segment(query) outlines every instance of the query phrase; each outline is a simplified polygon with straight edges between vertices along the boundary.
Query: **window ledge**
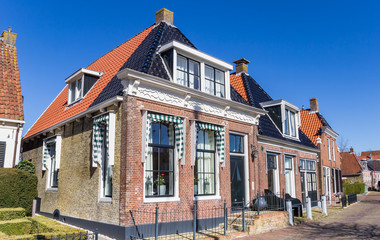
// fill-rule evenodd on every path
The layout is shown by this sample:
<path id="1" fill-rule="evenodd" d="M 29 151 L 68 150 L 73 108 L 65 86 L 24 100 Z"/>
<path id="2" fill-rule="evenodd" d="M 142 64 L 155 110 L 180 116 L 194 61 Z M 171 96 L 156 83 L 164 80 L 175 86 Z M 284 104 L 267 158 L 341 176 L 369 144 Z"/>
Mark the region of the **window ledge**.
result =
<path id="1" fill-rule="evenodd" d="M 97 202 L 102 203 L 112 203 L 112 198 L 108 197 L 103 197 L 98 199 L 100 200 Z"/>
<path id="2" fill-rule="evenodd" d="M 298 137 L 290 136 L 291 135 L 282 134 L 284 138 L 287 138 L 292 140 L 299 141 L 300 143 L 300 141 Z"/>
<path id="3" fill-rule="evenodd" d="M 180 200 L 180 198 L 178 197 L 153 197 L 151 198 L 144 198 L 144 203 L 148 203 L 163 202 L 179 202 Z"/>
<path id="4" fill-rule="evenodd" d="M 58 192 L 58 188 L 48 188 L 47 187 L 46 192 Z"/>
<path id="5" fill-rule="evenodd" d="M 211 195 L 209 196 L 194 196 L 194 200 L 196 201 L 211 200 L 220 200 L 221 198 L 221 196 L 217 195 Z"/>
<path id="6" fill-rule="evenodd" d="M 80 98 L 74 101 L 69 104 L 67 104 L 67 108 L 72 106 L 82 101 L 83 99 L 83 97 Z"/>

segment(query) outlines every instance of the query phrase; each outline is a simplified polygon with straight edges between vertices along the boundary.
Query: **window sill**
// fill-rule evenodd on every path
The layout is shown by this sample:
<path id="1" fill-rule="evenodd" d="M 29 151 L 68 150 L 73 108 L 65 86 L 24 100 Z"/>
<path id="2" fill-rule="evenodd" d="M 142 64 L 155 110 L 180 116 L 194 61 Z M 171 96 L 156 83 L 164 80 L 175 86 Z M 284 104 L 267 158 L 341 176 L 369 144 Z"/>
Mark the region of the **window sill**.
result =
<path id="1" fill-rule="evenodd" d="M 179 202 L 180 200 L 180 198 L 178 197 L 154 197 L 150 198 L 150 197 L 148 198 L 144 198 L 144 203 L 148 203 L 165 202 Z"/>
<path id="2" fill-rule="evenodd" d="M 58 188 L 48 188 L 47 187 L 46 192 L 58 192 Z"/>
<path id="3" fill-rule="evenodd" d="M 211 195 L 207 196 L 194 196 L 193 200 L 194 199 L 196 201 L 211 200 L 220 200 L 221 198 L 221 196 L 214 195 Z"/>
<path id="4" fill-rule="evenodd" d="M 282 134 L 284 138 L 286 138 L 297 141 L 300 141 L 298 137 L 290 136 L 291 135 Z"/>
<path id="5" fill-rule="evenodd" d="M 69 104 L 67 104 L 67 107 L 70 107 L 76 104 L 77 103 L 81 102 L 83 98 L 83 97 L 80 98 L 74 101 Z"/>
<path id="6" fill-rule="evenodd" d="M 103 197 L 98 199 L 100 200 L 97 202 L 102 203 L 112 203 L 112 198 L 108 197 Z"/>

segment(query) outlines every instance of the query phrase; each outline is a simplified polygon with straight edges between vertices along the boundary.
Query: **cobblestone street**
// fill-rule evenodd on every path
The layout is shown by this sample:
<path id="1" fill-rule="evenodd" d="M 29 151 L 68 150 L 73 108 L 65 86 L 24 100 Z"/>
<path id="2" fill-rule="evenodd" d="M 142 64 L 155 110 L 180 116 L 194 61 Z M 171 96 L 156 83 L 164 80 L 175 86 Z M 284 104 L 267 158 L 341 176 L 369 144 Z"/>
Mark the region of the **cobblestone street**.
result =
<path id="1" fill-rule="evenodd" d="M 380 239 L 380 192 L 372 192 L 362 198 L 361 202 L 352 205 L 345 209 L 338 212 L 333 215 L 317 220 L 307 222 L 293 227 L 289 227 L 265 233 L 242 238 L 238 239 L 271 239 L 275 240 L 284 239 Z"/>

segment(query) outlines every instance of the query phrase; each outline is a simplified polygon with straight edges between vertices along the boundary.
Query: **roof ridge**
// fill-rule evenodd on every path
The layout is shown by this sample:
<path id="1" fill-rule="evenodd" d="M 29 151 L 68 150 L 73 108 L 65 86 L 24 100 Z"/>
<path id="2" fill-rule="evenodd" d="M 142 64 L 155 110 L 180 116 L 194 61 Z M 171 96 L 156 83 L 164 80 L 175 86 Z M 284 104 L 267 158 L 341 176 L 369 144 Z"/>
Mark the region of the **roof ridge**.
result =
<path id="1" fill-rule="evenodd" d="M 86 67 L 87 68 L 89 67 L 97 61 L 102 58 L 106 55 L 109 54 L 109 53 L 114 51 L 121 47 L 126 43 L 132 39 L 145 31 L 155 25 L 153 24 L 143 30 L 139 32 L 133 36 L 129 38 L 128 39 L 117 46 L 113 48 L 99 57 Z"/>
<path id="2" fill-rule="evenodd" d="M 243 83 L 247 93 L 249 100 L 253 102 L 251 103 L 254 104 L 253 101 L 252 91 L 251 91 L 250 87 L 247 83 L 247 81 L 251 81 L 256 84 L 261 91 L 270 99 L 273 100 L 273 98 L 261 87 L 253 77 L 247 74 L 243 73 L 241 73 L 242 79 L 243 79 Z"/>

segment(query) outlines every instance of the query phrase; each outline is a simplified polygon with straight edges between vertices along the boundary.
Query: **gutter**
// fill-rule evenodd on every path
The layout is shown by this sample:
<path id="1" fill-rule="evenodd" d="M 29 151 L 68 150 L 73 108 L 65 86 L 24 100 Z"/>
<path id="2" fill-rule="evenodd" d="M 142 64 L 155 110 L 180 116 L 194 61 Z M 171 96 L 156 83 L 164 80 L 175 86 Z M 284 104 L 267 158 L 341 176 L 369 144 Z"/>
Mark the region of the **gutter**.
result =
<path id="1" fill-rule="evenodd" d="M 123 97 L 121 96 L 116 96 L 112 98 L 99 104 L 92 107 L 78 114 L 64 120 L 58 123 L 32 135 L 26 138 L 22 139 L 24 141 L 28 139 L 30 139 L 45 132 L 48 132 L 60 127 L 66 124 L 67 123 L 71 122 L 78 118 L 82 117 L 86 115 L 99 110 L 113 104 L 123 101 Z"/>

